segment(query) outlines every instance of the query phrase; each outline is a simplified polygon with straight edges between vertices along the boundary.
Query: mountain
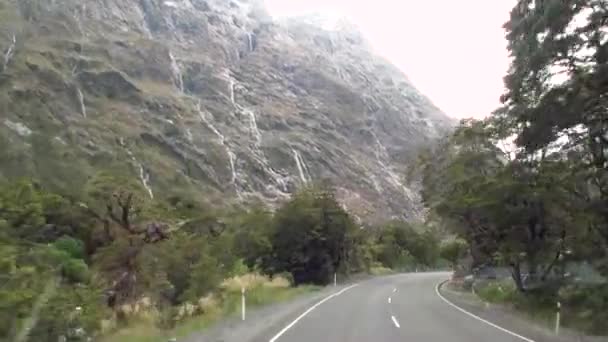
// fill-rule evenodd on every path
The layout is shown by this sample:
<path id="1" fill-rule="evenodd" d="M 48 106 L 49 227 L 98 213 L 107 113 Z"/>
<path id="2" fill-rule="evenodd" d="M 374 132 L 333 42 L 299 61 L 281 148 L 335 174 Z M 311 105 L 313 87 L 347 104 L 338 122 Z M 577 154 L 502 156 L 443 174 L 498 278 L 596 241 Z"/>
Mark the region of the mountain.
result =
<path id="1" fill-rule="evenodd" d="M 340 201 L 363 220 L 381 220 L 391 217 L 417 219 L 423 215 L 415 180 L 402 178 L 418 149 L 432 144 L 455 124 L 412 85 L 405 75 L 389 62 L 375 55 L 358 30 L 344 21 L 330 27 L 318 16 L 273 20 L 260 0 L 86 0 L 0 0 L 0 50 L 3 54 L 0 78 L 0 178 L 9 180 L 31 175 L 67 191 L 83 188 L 91 175 L 102 170 L 121 172 L 139 180 L 150 197 L 163 198 L 186 192 L 212 203 L 226 202 L 247 204 L 259 200 L 273 205 L 289 197 L 297 188 L 308 183 L 328 181 L 335 187 Z"/>

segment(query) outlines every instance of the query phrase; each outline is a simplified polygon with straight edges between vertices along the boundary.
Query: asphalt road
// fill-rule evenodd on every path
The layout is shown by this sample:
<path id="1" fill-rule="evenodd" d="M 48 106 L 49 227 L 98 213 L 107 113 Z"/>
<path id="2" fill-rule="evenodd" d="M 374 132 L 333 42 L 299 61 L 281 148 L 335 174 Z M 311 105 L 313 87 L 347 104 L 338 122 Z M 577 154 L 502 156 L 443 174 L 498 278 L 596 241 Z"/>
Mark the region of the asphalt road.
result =
<path id="1" fill-rule="evenodd" d="M 384 277 L 363 282 L 357 285 L 340 290 L 309 307 L 302 314 L 275 331 L 268 333 L 268 342 L 309 342 L 314 341 L 349 342 L 391 342 L 395 341 L 422 342 L 479 342 L 483 341 L 502 342 L 527 341 L 524 337 L 518 337 L 471 316 L 448 304 L 436 291 L 436 285 L 449 277 L 450 273 L 420 273 Z"/>

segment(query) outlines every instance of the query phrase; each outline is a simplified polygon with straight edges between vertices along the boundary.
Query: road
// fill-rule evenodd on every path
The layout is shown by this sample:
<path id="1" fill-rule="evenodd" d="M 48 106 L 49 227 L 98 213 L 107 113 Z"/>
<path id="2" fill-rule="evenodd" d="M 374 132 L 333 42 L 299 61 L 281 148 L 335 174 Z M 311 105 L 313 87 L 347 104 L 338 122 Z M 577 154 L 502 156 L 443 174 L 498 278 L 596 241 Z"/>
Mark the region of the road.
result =
<path id="1" fill-rule="evenodd" d="M 483 341 L 502 342 L 526 341 L 524 336 L 519 337 L 463 312 L 452 306 L 437 294 L 436 285 L 449 277 L 449 273 L 421 273 L 391 276 L 366 281 L 352 287 L 345 288 L 311 306 L 298 317 L 288 322 L 280 329 L 269 333 L 267 342 L 303 342 L 320 341 L 343 342 L 390 342 L 394 341 L 429 342 L 479 342 Z"/>

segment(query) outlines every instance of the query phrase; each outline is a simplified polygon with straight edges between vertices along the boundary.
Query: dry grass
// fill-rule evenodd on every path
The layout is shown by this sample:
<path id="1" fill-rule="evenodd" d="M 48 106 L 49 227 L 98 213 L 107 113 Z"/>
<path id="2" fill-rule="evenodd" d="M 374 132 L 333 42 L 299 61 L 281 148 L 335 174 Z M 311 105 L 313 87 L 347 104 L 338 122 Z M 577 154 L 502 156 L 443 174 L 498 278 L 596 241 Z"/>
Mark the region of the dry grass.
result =
<path id="1" fill-rule="evenodd" d="M 180 338 L 205 329 L 220 320 L 240 312 L 241 294 L 241 288 L 245 288 L 248 307 L 256 307 L 289 300 L 300 295 L 316 291 L 319 287 L 309 286 L 291 287 L 290 281 L 284 277 L 276 276 L 272 278 L 256 273 L 249 273 L 239 276 L 231 277 L 223 281 L 217 293 L 209 294 L 196 302 L 200 314 L 193 317 L 185 317 L 175 328 L 168 330 L 162 330 L 156 327 L 153 320 L 139 318 L 131 325 L 104 337 L 99 341 L 106 342 L 126 341 L 133 342 L 162 342 L 174 337 Z"/>
<path id="2" fill-rule="evenodd" d="M 249 290 L 261 287 L 276 288 L 289 288 L 291 285 L 289 281 L 285 278 L 277 276 L 271 279 L 270 277 L 256 273 L 249 273 L 244 275 L 232 277 L 223 281 L 220 287 L 224 290 L 231 292 L 236 292 L 242 289 Z"/>

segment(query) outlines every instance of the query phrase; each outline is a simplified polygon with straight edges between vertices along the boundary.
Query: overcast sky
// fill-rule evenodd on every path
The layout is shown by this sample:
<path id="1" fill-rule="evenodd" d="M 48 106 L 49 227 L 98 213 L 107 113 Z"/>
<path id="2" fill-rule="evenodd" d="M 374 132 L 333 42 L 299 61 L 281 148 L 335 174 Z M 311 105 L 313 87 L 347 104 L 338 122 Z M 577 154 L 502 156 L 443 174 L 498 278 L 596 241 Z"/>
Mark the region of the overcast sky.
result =
<path id="1" fill-rule="evenodd" d="M 377 53 L 386 57 L 405 72 L 418 89 L 428 96 L 448 115 L 459 118 L 473 117 L 480 118 L 486 116 L 499 105 L 499 97 L 503 91 L 502 79 L 508 68 L 509 60 L 502 25 L 508 20 L 510 11 L 516 0 L 320 0 L 264 0 L 273 16 L 297 15 L 315 11 L 330 15 L 347 16 L 358 25 Z"/>

